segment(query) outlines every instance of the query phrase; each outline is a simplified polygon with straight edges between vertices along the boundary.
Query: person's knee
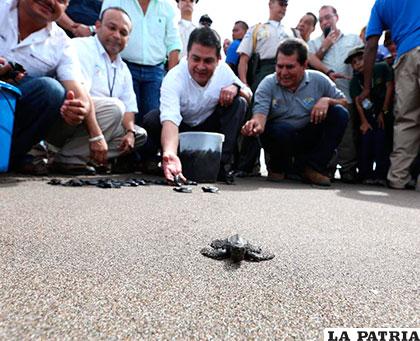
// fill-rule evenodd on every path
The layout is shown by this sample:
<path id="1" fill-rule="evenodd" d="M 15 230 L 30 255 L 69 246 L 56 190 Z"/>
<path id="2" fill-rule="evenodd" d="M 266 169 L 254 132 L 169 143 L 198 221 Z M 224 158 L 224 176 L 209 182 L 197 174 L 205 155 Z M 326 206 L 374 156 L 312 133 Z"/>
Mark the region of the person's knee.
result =
<path id="1" fill-rule="evenodd" d="M 348 109 L 341 105 L 333 105 L 335 106 L 330 107 L 328 111 L 328 117 L 330 121 L 334 122 L 333 124 L 336 126 L 342 127 L 346 127 L 350 118 L 350 114 L 348 110 Z"/>
<path id="2" fill-rule="evenodd" d="M 135 125 L 134 127 L 135 135 L 136 133 L 135 140 L 135 144 L 134 148 L 137 149 L 146 143 L 147 139 L 147 132 L 144 128 L 140 127 L 137 125 Z"/>
<path id="3" fill-rule="evenodd" d="M 264 132 L 261 140 L 263 144 L 267 147 L 273 143 L 274 147 L 281 146 L 286 146 L 291 144 L 293 137 L 297 130 L 291 125 L 284 122 L 278 122 L 280 123 L 272 122 L 274 123 L 268 122 Z"/>
<path id="4" fill-rule="evenodd" d="M 60 108 L 63 103 L 65 99 L 66 95 L 66 91 L 62 84 L 55 79 L 50 77 L 41 77 L 36 80 L 38 86 L 39 86 L 40 90 L 44 97 L 46 102 L 48 102 L 44 104 L 48 107 L 55 107 Z"/>
<path id="5" fill-rule="evenodd" d="M 112 116 L 115 121 L 121 121 L 125 112 L 125 107 L 122 101 L 116 98 L 111 97 L 109 98 L 108 99 L 109 103 L 108 103 L 110 107 L 110 111 Z"/>

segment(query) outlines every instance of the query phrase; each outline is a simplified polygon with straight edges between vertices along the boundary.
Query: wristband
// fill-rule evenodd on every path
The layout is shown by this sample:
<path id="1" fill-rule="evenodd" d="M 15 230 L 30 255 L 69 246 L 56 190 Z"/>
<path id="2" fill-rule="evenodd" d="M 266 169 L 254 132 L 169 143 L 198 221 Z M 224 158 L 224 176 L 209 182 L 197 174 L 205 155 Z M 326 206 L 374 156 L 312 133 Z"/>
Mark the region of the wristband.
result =
<path id="1" fill-rule="evenodd" d="M 88 25 L 89 31 L 90 31 L 92 35 L 96 32 L 96 27 L 94 25 L 90 25 L 89 27 Z"/>
<path id="2" fill-rule="evenodd" d="M 105 139 L 104 135 L 102 134 L 91 138 L 89 138 L 89 141 L 90 143 L 100 141 L 104 139 Z"/>
<path id="3" fill-rule="evenodd" d="M 332 69 L 331 69 L 327 71 L 326 75 L 328 76 L 332 73 L 334 73 L 336 72 Z"/>
<path id="4" fill-rule="evenodd" d="M 128 133 L 132 133 L 135 139 L 136 137 L 136 132 L 135 131 L 131 129 L 127 129 L 126 131 L 126 135 Z"/>

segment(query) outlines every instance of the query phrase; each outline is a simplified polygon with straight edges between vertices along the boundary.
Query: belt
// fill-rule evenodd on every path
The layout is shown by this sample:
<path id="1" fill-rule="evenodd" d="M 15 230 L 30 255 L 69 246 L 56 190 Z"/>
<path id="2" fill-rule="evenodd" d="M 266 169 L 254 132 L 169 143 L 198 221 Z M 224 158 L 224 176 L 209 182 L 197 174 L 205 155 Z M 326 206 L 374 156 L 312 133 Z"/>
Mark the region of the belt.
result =
<path id="1" fill-rule="evenodd" d="M 262 59 L 259 61 L 259 65 L 272 65 L 276 63 L 276 58 L 271 58 L 273 59 Z"/>
<path id="2" fill-rule="evenodd" d="M 125 60 L 124 61 L 125 63 L 133 65 L 140 67 L 156 67 L 163 66 L 164 64 L 162 61 L 161 63 L 154 65 L 150 65 L 140 64 L 132 62 Z"/>

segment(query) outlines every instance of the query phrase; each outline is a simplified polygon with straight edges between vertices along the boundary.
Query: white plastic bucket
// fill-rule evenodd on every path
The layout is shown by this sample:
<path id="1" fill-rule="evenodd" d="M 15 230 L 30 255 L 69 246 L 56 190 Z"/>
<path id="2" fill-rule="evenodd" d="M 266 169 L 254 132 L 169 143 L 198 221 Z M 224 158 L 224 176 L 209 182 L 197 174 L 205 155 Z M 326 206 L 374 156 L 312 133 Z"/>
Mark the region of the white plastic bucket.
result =
<path id="1" fill-rule="evenodd" d="M 180 144 L 180 157 L 184 176 L 188 179 L 200 182 L 215 182 L 219 171 L 222 149 L 224 138 L 224 134 L 205 132 L 185 132 L 179 134 Z"/>

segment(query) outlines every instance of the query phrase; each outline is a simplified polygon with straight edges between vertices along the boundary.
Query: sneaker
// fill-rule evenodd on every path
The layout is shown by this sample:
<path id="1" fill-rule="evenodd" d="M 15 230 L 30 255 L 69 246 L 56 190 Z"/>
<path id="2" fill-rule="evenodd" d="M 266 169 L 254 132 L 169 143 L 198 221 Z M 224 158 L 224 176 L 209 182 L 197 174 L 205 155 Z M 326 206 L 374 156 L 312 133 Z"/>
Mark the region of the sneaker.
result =
<path id="1" fill-rule="evenodd" d="M 277 172 L 268 171 L 267 179 L 265 180 L 272 182 L 283 182 L 285 179 L 285 173 L 275 173 Z"/>
<path id="2" fill-rule="evenodd" d="M 312 184 L 326 187 L 331 186 L 331 182 L 329 178 L 326 176 L 320 173 L 309 167 L 305 167 L 305 168 L 302 174 L 303 179 Z"/>
<path id="3" fill-rule="evenodd" d="M 96 171 L 94 167 L 86 165 L 87 164 L 77 164 L 63 163 L 55 162 L 50 165 L 50 170 L 53 172 L 67 175 L 71 175 L 75 176 L 80 175 L 95 175 Z"/>

